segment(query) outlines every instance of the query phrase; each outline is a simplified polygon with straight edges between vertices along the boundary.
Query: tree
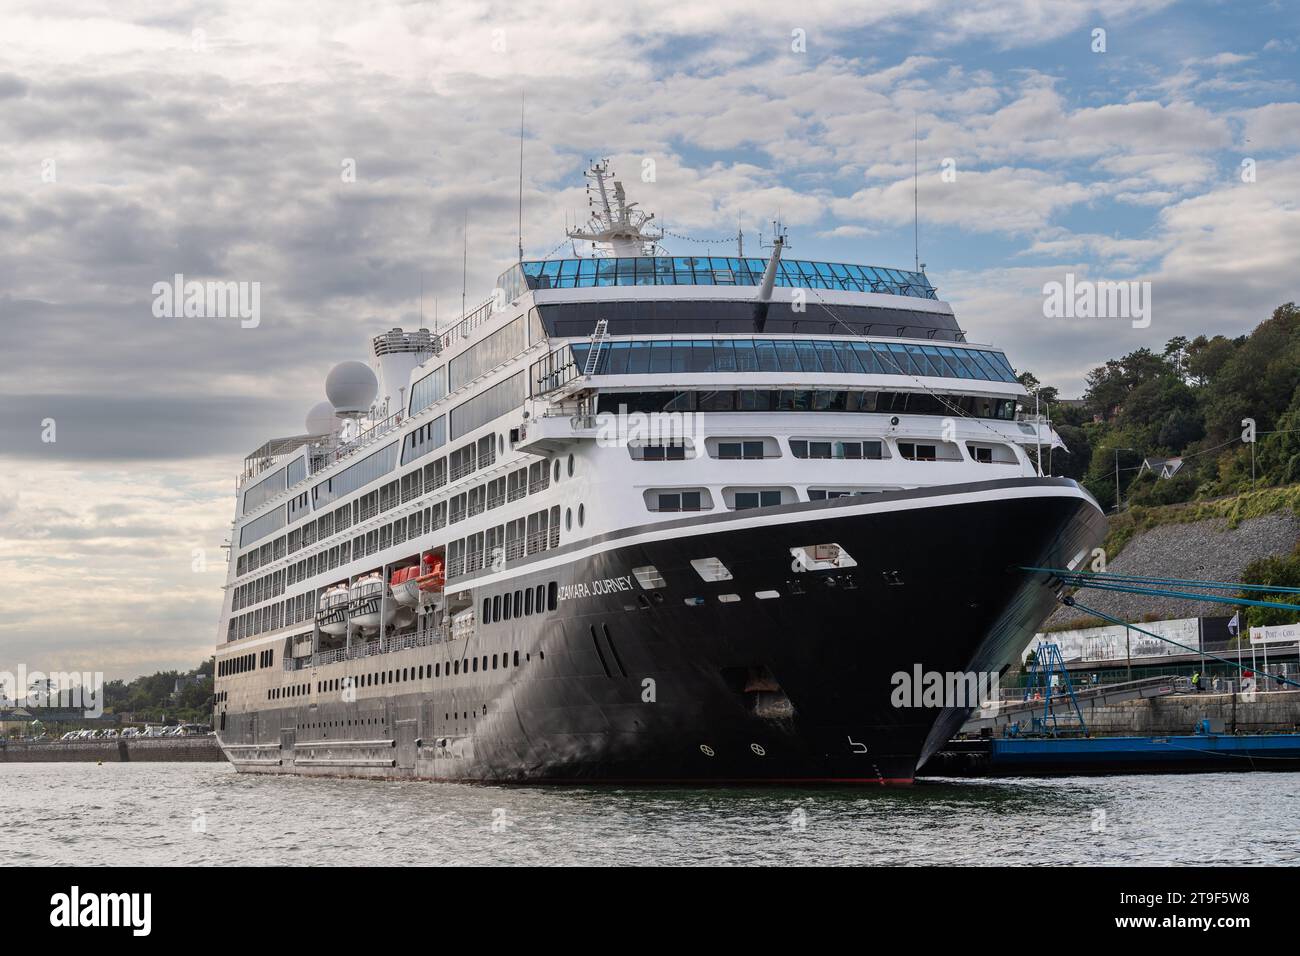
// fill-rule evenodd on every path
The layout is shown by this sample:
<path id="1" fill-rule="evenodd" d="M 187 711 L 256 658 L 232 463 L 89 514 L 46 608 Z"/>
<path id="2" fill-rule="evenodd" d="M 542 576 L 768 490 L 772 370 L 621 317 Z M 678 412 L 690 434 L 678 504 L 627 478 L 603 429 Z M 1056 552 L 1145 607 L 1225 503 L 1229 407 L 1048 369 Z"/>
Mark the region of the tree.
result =
<path id="1" fill-rule="evenodd" d="M 1143 384 L 1171 374 L 1170 366 L 1148 349 L 1142 348 L 1132 352 L 1120 359 L 1113 359 L 1089 372 L 1086 379 L 1085 402 L 1089 409 L 1109 422 L 1118 416 L 1133 390 Z"/>
<path id="2" fill-rule="evenodd" d="M 1244 338 L 1233 341 L 1221 335 L 1217 335 L 1210 339 L 1203 335 L 1199 335 L 1186 347 L 1185 368 L 1192 383 L 1196 385 L 1203 385 L 1210 381 L 1218 372 Z"/>
<path id="3" fill-rule="evenodd" d="M 1213 443 L 1225 442 L 1240 435 L 1242 418 L 1254 419 L 1259 430 L 1273 429 L 1300 385 L 1300 312 L 1292 302 L 1275 309 L 1271 318 L 1260 325 L 1233 351 L 1209 382 L 1205 413 L 1207 432 Z"/>

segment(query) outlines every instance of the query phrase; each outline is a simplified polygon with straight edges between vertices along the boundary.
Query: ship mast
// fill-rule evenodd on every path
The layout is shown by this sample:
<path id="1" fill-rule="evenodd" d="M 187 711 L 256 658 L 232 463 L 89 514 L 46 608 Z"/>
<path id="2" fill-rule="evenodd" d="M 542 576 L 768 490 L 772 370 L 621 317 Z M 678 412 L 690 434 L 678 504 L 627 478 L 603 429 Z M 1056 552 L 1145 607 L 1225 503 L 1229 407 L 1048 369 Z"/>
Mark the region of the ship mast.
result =
<path id="1" fill-rule="evenodd" d="M 628 203 L 622 182 L 613 179 L 608 160 L 593 163 L 585 175 L 591 182 L 587 187 L 589 205 L 592 209 L 592 214 L 585 228 L 574 228 L 565 233 L 572 239 L 590 240 L 603 254 L 624 257 L 652 256 L 656 254 L 658 241 L 663 238 L 662 230 L 655 232 L 649 228 L 655 214 L 648 214 L 638 209 L 638 203 Z M 613 188 L 612 203 L 609 186 L 610 182 Z"/>

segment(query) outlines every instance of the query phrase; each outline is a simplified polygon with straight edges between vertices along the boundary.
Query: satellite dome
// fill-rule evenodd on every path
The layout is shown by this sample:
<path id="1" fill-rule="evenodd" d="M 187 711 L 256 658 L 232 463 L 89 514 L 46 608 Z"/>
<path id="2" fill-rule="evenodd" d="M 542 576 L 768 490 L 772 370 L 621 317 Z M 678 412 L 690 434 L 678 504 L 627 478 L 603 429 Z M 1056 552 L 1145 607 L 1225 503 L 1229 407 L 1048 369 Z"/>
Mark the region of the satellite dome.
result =
<path id="1" fill-rule="evenodd" d="M 306 433 L 310 435 L 322 435 L 334 433 L 337 425 L 334 408 L 329 401 L 322 401 L 313 406 L 306 415 Z"/>
<path id="2" fill-rule="evenodd" d="M 339 363 L 328 374 L 324 388 L 335 414 L 343 416 L 359 416 L 368 411 L 378 393 L 378 381 L 371 367 L 359 361 L 351 360 Z"/>

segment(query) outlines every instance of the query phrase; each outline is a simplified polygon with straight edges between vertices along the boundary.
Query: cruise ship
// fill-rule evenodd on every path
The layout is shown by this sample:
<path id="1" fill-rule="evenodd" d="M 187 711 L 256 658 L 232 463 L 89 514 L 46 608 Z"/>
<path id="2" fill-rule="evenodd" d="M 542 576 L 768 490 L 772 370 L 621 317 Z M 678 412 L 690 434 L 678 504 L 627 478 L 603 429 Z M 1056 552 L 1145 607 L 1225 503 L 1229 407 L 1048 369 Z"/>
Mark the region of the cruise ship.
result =
<path id="1" fill-rule="evenodd" d="M 1021 567 L 1077 567 L 1101 540 L 1106 522 L 1096 502 L 1072 480 L 1041 474 L 1042 450 L 1060 440 L 1036 414 L 1001 349 L 972 342 L 920 267 L 914 271 L 792 258 L 779 230 L 759 257 L 667 256 L 653 222 L 600 162 L 588 171 L 594 216 L 571 235 L 573 257 L 512 263 L 489 298 L 448 330 L 382 330 L 370 340 L 368 361 L 346 361 L 329 372 L 304 434 L 268 440 L 247 457 L 239 480 L 216 662 L 214 722 L 223 751 L 240 772 L 511 783 L 906 783 L 965 720 L 974 701 L 899 699 L 899 681 L 914 673 L 1003 675 L 1055 604 L 1059 582 Z"/>

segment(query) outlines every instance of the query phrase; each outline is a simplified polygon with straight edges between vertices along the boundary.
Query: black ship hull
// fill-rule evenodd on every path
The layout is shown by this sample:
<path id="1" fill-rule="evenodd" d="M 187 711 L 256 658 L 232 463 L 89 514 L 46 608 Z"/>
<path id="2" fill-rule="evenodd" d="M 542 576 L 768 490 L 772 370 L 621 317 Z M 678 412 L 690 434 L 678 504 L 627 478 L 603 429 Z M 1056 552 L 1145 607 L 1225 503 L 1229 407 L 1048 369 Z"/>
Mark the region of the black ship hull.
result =
<path id="1" fill-rule="evenodd" d="M 905 783 L 967 718 L 969 706 L 899 697 L 900 674 L 1004 674 L 1055 604 L 1052 581 L 1016 568 L 1076 565 L 1103 537 L 1104 519 L 1092 498 L 1066 479 L 1013 479 L 688 518 L 530 556 L 508 569 L 454 582 L 480 607 L 508 591 L 555 588 L 554 609 L 484 624 L 468 638 L 274 675 L 275 684 L 295 683 L 295 696 L 222 711 L 219 738 L 241 771 L 498 782 L 802 782 Z M 857 564 L 816 570 L 801 565 L 790 550 L 831 543 L 841 546 Z M 691 561 L 716 558 L 732 577 L 706 582 Z M 652 566 L 663 586 L 645 589 L 633 572 Z M 348 694 L 344 677 L 360 685 Z"/>

